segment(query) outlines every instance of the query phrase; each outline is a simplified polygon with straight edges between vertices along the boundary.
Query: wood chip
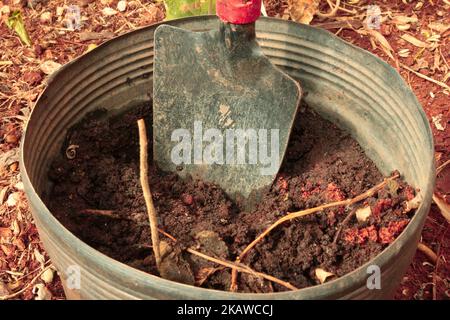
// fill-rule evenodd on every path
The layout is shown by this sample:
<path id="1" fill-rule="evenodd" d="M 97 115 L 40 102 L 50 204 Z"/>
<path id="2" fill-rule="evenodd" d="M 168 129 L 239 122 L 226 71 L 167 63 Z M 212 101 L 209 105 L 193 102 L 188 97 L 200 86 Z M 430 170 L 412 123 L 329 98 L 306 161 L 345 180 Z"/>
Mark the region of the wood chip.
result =
<path id="1" fill-rule="evenodd" d="M 404 57 L 405 58 L 409 56 L 410 54 L 410 50 L 408 49 L 402 49 L 398 51 L 398 55 L 401 57 Z"/>
<path id="2" fill-rule="evenodd" d="M 395 16 L 389 21 L 392 23 L 400 25 L 403 25 L 417 23 L 418 21 L 418 19 L 416 15 L 410 17 L 401 15 L 397 16 Z"/>
<path id="3" fill-rule="evenodd" d="M 109 7 L 105 7 L 102 11 L 102 14 L 105 16 L 112 16 L 117 14 L 118 12 L 115 10 Z"/>
<path id="4" fill-rule="evenodd" d="M 450 29 L 450 24 L 444 24 L 440 22 L 432 22 L 428 24 L 428 26 L 430 29 L 439 33 L 444 33 L 448 30 Z"/>
<path id="5" fill-rule="evenodd" d="M 432 121 L 437 130 L 442 131 L 446 130 L 445 129 L 441 122 L 442 120 L 443 115 L 441 114 L 438 115 L 430 117 L 432 118 Z"/>
<path id="6" fill-rule="evenodd" d="M 400 37 L 404 40 L 408 42 L 417 47 L 423 48 L 427 48 L 431 45 L 418 39 L 413 36 L 412 36 L 408 34 L 404 34 Z"/>
<path id="7" fill-rule="evenodd" d="M 40 65 L 40 70 L 47 75 L 50 75 L 57 71 L 62 65 L 56 62 L 51 60 L 47 60 Z"/>
<path id="8" fill-rule="evenodd" d="M 110 39 L 114 37 L 116 35 L 112 32 L 108 31 L 105 31 L 101 32 L 81 32 L 79 35 L 79 40 L 83 42 L 86 41 L 95 40 Z"/>

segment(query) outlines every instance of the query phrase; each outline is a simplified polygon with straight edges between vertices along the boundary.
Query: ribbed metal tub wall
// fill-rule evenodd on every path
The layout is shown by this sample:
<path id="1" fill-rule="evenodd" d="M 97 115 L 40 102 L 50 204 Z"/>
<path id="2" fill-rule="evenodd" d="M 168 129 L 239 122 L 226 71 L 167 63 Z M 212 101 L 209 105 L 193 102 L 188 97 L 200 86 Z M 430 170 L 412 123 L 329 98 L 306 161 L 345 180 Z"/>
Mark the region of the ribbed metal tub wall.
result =
<path id="1" fill-rule="evenodd" d="M 42 241 L 63 280 L 67 297 L 73 299 L 322 299 L 370 299 L 389 298 L 400 281 L 414 254 L 431 201 L 434 179 L 433 142 L 428 122 L 422 109 L 416 98 L 395 70 L 371 54 L 347 43 L 323 30 L 282 20 L 263 18 L 257 22 L 257 35 L 264 52 L 276 65 L 301 82 L 306 94 L 304 98 L 316 111 L 351 132 L 385 175 L 398 168 L 409 183 L 421 190 L 424 199 L 415 216 L 400 236 L 376 258 L 354 271 L 338 279 L 325 284 L 296 291 L 270 294 L 244 294 L 218 291 L 188 286 L 168 281 L 134 269 L 107 257 L 81 241 L 56 220 L 43 202 L 50 186 L 47 174 L 52 157 L 59 152 L 67 130 L 90 112 L 99 108 L 107 108 L 113 113 L 134 104 L 150 100 L 152 95 L 152 70 L 154 25 L 126 34 L 110 41 L 63 67 L 54 77 L 37 102 L 27 126 L 21 148 L 21 170 L 25 188 Z M 218 26 L 216 18 L 211 15 L 170 21 L 169 24 L 196 31 L 209 30 Z M 367 267 L 374 264 L 381 268 L 381 289 L 369 290 L 366 285 L 368 276 Z M 80 287 L 76 280 L 76 270 L 80 270 Z"/>

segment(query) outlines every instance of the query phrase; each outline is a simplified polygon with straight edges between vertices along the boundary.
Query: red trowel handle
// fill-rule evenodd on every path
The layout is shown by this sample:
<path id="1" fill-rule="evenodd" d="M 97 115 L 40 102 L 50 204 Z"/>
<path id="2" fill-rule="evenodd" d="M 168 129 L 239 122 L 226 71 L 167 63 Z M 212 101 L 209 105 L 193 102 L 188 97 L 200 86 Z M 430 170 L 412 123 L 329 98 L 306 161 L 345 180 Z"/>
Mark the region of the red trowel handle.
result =
<path id="1" fill-rule="evenodd" d="M 261 0 L 216 0 L 216 11 L 217 15 L 222 21 L 234 24 L 249 24 L 255 22 L 259 18 L 261 10 Z"/>

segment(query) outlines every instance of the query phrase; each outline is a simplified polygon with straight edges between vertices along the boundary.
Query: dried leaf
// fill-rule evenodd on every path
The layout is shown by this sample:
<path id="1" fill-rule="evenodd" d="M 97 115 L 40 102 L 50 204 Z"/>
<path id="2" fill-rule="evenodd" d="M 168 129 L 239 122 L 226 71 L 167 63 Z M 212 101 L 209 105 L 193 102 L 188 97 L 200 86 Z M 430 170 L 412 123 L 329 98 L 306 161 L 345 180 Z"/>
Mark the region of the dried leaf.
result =
<path id="1" fill-rule="evenodd" d="M 46 60 L 48 61 L 43 62 L 40 66 L 41 71 L 48 75 L 50 75 L 59 69 L 62 65 L 58 63 L 51 60 Z"/>
<path id="2" fill-rule="evenodd" d="M 318 268 L 316 269 L 315 270 L 315 274 L 316 276 L 319 280 L 322 285 L 329 277 L 334 276 L 334 274 L 326 271 L 324 269 Z"/>
<path id="3" fill-rule="evenodd" d="M 367 220 L 372 214 L 372 212 L 370 206 L 366 206 L 368 207 L 360 208 L 356 211 L 356 217 L 359 222 L 363 222 L 367 221 Z"/>
<path id="4" fill-rule="evenodd" d="M 297 22 L 306 24 L 310 24 L 314 16 L 318 13 L 319 9 L 319 0 L 288 0 L 288 10 L 292 19 Z"/>
<path id="5" fill-rule="evenodd" d="M 441 213 L 448 222 L 450 223 L 450 206 L 439 194 L 435 193 L 433 195 L 433 200 L 439 208 L 441 212 Z"/>
<path id="6" fill-rule="evenodd" d="M 58 6 L 56 9 L 56 14 L 58 17 L 62 16 L 65 10 L 65 7 Z"/>
<path id="7" fill-rule="evenodd" d="M 217 271 L 223 268 L 220 268 L 206 267 L 199 270 L 198 274 L 195 275 L 195 282 L 197 286 L 202 286 L 203 283 L 213 274 Z"/>
<path id="8" fill-rule="evenodd" d="M 428 26 L 429 28 L 440 33 L 443 33 L 450 29 L 450 24 L 445 24 L 438 22 L 432 22 L 428 24 Z"/>
<path id="9" fill-rule="evenodd" d="M 405 209 L 405 213 L 410 212 L 410 211 L 418 208 L 422 202 L 422 197 L 421 193 L 418 193 L 414 198 L 408 201 L 406 201 Z"/>
<path id="10" fill-rule="evenodd" d="M 0 166 L 2 166 L 6 167 L 10 165 L 15 162 L 19 161 L 19 148 L 14 148 L 4 153 L 0 153 Z"/>
<path id="11" fill-rule="evenodd" d="M 19 193 L 17 192 L 16 192 L 9 195 L 7 200 L 6 203 L 8 207 L 12 207 L 16 206 L 17 203 L 20 197 Z"/>
<path id="12" fill-rule="evenodd" d="M 49 284 L 53 282 L 54 276 L 54 271 L 50 268 L 49 268 L 39 277 L 47 284 Z"/>
<path id="13" fill-rule="evenodd" d="M 440 41 L 441 36 L 439 34 L 436 34 L 432 35 L 428 37 L 427 37 L 426 41 L 428 42 L 437 43 Z"/>
<path id="14" fill-rule="evenodd" d="M 415 37 L 408 34 L 404 34 L 400 37 L 404 40 L 408 42 L 417 47 L 424 48 L 428 48 L 430 45 L 425 42 L 422 41 L 416 38 Z"/>
<path id="15" fill-rule="evenodd" d="M 5 22 L 8 27 L 16 32 L 23 43 L 28 46 L 31 46 L 31 40 L 27 31 L 24 24 L 21 13 L 19 10 L 14 10 Z"/>
<path id="16" fill-rule="evenodd" d="M 433 125 L 434 124 L 436 128 L 436 129 L 440 131 L 444 131 L 445 129 L 441 122 L 442 120 L 443 115 L 441 114 L 438 115 L 430 117 L 432 118 Z"/>
<path id="17" fill-rule="evenodd" d="M 4 14 L 7 15 L 9 15 L 10 11 L 10 7 L 7 5 L 2 5 L 4 6 L 0 6 L 0 16 Z"/>
<path id="18" fill-rule="evenodd" d="M 6 239 L 8 239 L 12 237 L 12 233 L 10 229 L 6 227 L 0 227 L 0 240 L 1 238 Z"/>
<path id="19" fill-rule="evenodd" d="M 45 262 L 45 258 L 35 247 L 34 252 L 34 256 L 36 259 L 41 265 L 42 266 L 44 266 Z"/>
<path id="20" fill-rule="evenodd" d="M 411 27 L 412 26 L 408 24 L 402 25 L 399 24 L 397 25 L 396 26 L 399 31 L 406 31 L 410 29 Z"/>
<path id="21" fill-rule="evenodd" d="M 397 181 L 395 180 L 390 180 L 387 182 L 387 186 L 389 189 L 390 194 L 394 196 L 397 196 L 397 192 L 399 188 L 399 185 Z"/>
<path id="22" fill-rule="evenodd" d="M 12 224 L 13 233 L 15 236 L 19 235 L 21 231 L 20 228 L 19 224 L 17 220 L 14 220 Z"/>
<path id="23" fill-rule="evenodd" d="M 365 31 L 377 41 L 381 46 L 383 50 L 391 59 L 395 61 L 396 60 L 392 54 L 394 51 L 389 43 L 383 35 L 379 32 L 373 29 L 366 29 Z"/>
<path id="24" fill-rule="evenodd" d="M 1 281 L 0 282 L 0 297 L 4 296 L 8 296 L 10 293 L 10 292 L 6 284 Z"/>
<path id="25" fill-rule="evenodd" d="M 419 2 L 415 5 L 414 10 L 420 10 L 423 6 L 423 2 Z"/>
<path id="26" fill-rule="evenodd" d="M 5 187 L 1 189 L 0 192 L 0 204 L 1 206 L 4 202 L 6 197 L 6 192 L 7 194 L 8 189 L 9 188 Z"/>
<path id="27" fill-rule="evenodd" d="M 102 11 L 102 14 L 105 16 L 112 16 L 118 13 L 117 11 L 109 7 L 105 7 Z"/>
<path id="28" fill-rule="evenodd" d="M 24 189 L 24 186 L 22 181 L 18 181 L 20 182 L 17 182 L 14 186 L 15 189 L 21 191 L 25 190 Z"/>
<path id="29" fill-rule="evenodd" d="M 196 15 L 209 14 L 215 14 L 216 0 L 209 1 L 195 0 L 165 0 L 164 2 L 166 10 L 166 20 L 169 20 L 183 17 L 187 17 Z"/>
<path id="30" fill-rule="evenodd" d="M 118 11 L 122 12 L 126 11 L 127 7 L 127 2 L 123 0 L 122 0 L 118 2 L 117 7 Z"/>
<path id="31" fill-rule="evenodd" d="M 87 53 L 91 51 L 96 48 L 97 48 L 97 45 L 93 43 L 91 45 L 90 43 L 85 51 L 85 53 Z"/>
<path id="32" fill-rule="evenodd" d="M 42 24 L 51 23 L 52 21 L 52 13 L 50 12 L 43 12 L 40 17 L 40 21 Z"/>
<path id="33" fill-rule="evenodd" d="M 417 23 L 418 21 L 418 19 L 416 15 L 410 17 L 406 16 L 400 15 L 399 16 L 395 16 L 391 19 L 391 23 L 392 23 L 400 25 L 404 25 L 408 24 Z"/>
<path id="34" fill-rule="evenodd" d="M 52 299 L 52 295 L 50 291 L 48 290 L 44 284 L 40 283 L 41 284 L 37 284 L 33 287 L 32 292 L 36 295 L 35 300 L 50 300 Z"/>

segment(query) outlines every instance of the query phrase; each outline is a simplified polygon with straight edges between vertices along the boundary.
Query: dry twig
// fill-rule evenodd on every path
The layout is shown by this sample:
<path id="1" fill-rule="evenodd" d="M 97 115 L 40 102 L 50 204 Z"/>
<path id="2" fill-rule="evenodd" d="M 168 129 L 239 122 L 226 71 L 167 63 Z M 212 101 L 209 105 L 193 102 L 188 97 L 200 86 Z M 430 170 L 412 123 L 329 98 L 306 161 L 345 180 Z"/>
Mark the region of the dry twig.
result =
<path id="1" fill-rule="evenodd" d="M 412 73 L 419 77 L 435 84 L 449 91 L 450 93 L 450 86 L 442 82 L 429 77 L 414 70 L 403 64 L 400 64 L 400 66 Z"/>
<path id="2" fill-rule="evenodd" d="M 322 18 L 329 18 L 335 16 L 337 12 L 340 7 L 340 0 L 336 0 L 336 3 L 334 4 L 329 0 L 327 0 L 328 5 L 330 6 L 331 10 L 329 13 L 322 13 L 319 11 L 317 15 Z"/>
<path id="3" fill-rule="evenodd" d="M 438 257 L 436 253 L 430 248 L 424 244 L 420 242 L 419 241 L 417 248 L 420 251 L 426 255 L 430 261 L 434 264 L 436 264 Z"/>
<path id="4" fill-rule="evenodd" d="M 161 259 L 159 243 L 159 239 L 157 217 L 155 208 L 153 202 L 149 185 L 148 178 L 148 150 L 147 152 L 148 145 L 146 128 L 145 124 L 144 119 L 140 119 L 137 123 L 138 123 L 139 132 L 140 152 L 140 180 L 148 213 L 149 220 L 151 232 L 152 244 L 153 249 L 158 270 L 160 269 Z"/>
<path id="5" fill-rule="evenodd" d="M 436 169 L 436 175 L 440 174 L 440 172 L 444 169 L 450 164 L 450 160 L 448 160 L 445 162 Z"/>

